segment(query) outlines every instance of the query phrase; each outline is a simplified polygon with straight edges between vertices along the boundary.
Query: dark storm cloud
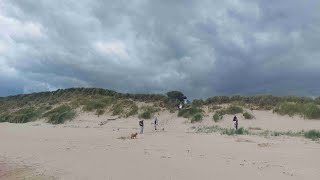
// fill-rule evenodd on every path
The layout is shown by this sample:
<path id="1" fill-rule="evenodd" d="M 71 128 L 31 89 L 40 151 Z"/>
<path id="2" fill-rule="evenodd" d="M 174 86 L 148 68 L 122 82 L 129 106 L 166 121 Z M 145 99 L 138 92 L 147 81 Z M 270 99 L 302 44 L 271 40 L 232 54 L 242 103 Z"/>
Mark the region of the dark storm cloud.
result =
<path id="1" fill-rule="evenodd" d="M 5 95 L 79 86 L 84 87 L 103 87 L 123 92 L 144 93 L 162 93 L 175 89 L 183 91 L 190 97 L 205 97 L 221 94 L 241 94 L 250 95 L 267 93 L 279 95 L 291 94 L 302 95 L 319 95 L 320 85 L 315 83 L 320 75 L 320 35 L 320 4 L 315 0 L 307 1 L 291 0 L 277 1 L 273 0 L 267 1 L 252 0 L 246 1 L 222 1 L 170 0 L 156 1 L 146 0 L 120 1 L 86 0 L 82 1 L 70 0 L 64 1 L 0 0 L 0 81 L 1 85 L 0 96 Z"/>

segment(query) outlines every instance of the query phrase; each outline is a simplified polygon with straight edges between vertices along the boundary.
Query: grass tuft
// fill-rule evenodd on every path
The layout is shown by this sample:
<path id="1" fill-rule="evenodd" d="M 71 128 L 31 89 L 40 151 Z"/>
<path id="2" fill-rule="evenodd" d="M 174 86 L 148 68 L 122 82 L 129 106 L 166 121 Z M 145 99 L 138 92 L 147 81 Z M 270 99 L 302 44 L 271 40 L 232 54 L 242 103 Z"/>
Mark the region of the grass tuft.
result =
<path id="1" fill-rule="evenodd" d="M 203 120 L 203 117 L 201 113 L 198 113 L 194 115 L 191 120 L 191 123 L 200 122 Z"/>
<path id="2" fill-rule="evenodd" d="M 244 118 L 247 119 L 252 119 L 255 117 L 253 115 L 246 111 L 246 112 L 243 113 Z"/>
<path id="3" fill-rule="evenodd" d="M 57 107 L 50 111 L 44 114 L 43 117 L 47 118 L 48 119 L 48 123 L 55 124 L 62 124 L 67 120 L 71 120 L 75 117 L 76 113 L 69 105 L 62 105 L 58 107 Z"/>

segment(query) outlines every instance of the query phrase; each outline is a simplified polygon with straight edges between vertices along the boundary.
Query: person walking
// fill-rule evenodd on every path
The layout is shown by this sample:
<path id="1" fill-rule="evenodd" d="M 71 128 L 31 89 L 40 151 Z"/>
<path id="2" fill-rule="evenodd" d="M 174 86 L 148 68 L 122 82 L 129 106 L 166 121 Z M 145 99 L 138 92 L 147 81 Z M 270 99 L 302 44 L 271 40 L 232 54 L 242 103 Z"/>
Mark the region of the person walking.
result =
<path id="1" fill-rule="evenodd" d="M 234 125 L 237 131 L 238 127 L 238 120 L 236 116 L 234 116 L 233 121 Z"/>
<path id="2" fill-rule="evenodd" d="M 139 122 L 140 130 L 141 128 L 140 133 L 141 134 L 143 134 L 144 126 L 144 120 L 140 120 Z"/>
<path id="3" fill-rule="evenodd" d="M 158 122 L 158 118 L 159 117 L 155 116 L 154 121 L 154 126 L 155 130 L 157 130 Z"/>

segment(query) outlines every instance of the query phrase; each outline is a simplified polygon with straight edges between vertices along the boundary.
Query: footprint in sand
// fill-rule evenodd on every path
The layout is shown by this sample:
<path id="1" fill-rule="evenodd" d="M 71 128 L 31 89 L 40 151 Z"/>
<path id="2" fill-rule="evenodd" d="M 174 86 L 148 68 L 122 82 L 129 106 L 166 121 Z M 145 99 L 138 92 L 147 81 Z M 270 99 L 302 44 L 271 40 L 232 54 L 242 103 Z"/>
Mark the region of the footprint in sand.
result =
<path id="1" fill-rule="evenodd" d="M 261 143 L 256 145 L 260 146 L 258 147 L 271 147 L 272 144 L 268 143 Z"/>

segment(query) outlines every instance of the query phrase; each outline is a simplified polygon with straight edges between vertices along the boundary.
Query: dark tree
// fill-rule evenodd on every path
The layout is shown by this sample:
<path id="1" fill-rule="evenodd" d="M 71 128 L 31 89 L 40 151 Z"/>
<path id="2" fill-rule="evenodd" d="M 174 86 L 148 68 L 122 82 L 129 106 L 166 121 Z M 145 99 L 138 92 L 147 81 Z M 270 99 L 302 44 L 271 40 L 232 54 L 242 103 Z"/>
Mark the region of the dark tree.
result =
<path id="1" fill-rule="evenodd" d="M 185 101 L 183 100 L 188 98 L 181 92 L 177 91 L 169 91 L 171 92 L 167 92 L 166 94 L 169 98 L 169 99 L 181 102 Z"/>

